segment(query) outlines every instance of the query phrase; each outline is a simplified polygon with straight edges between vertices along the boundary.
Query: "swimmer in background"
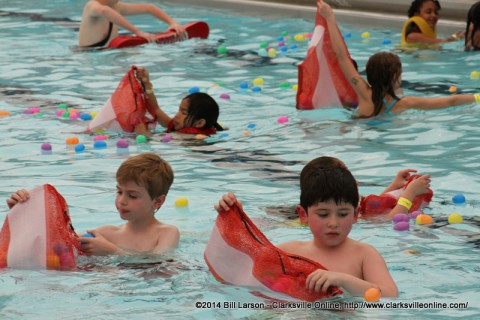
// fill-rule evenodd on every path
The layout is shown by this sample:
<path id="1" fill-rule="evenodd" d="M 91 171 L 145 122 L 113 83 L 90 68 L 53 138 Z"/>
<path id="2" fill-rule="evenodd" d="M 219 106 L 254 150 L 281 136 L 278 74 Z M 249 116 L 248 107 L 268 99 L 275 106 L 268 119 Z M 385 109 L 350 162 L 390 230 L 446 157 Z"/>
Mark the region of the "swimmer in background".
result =
<path id="1" fill-rule="evenodd" d="M 398 113 L 408 109 L 432 110 L 473 103 L 480 104 L 480 94 L 468 95 L 470 94 L 458 94 L 445 97 L 430 98 L 407 96 L 401 98 L 396 95 L 401 90 L 400 86 L 402 73 L 402 65 L 400 59 L 397 55 L 386 52 L 382 52 L 372 55 L 367 62 L 366 67 L 366 74 L 368 82 L 361 77 L 348 56 L 348 51 L 342 40 L 342 37 L 336 24 L 334 14 L 330 6 L 321 0 L 317 1 L 319 13 L 326 19 L 330 34 L 333 48 L 340 67 L 345 76 L 350 82 L 358 97 L 359 104 L 357 110 L 357 118 L 370 118 L 385 113 Z"/>
<path id="2" fill-rule="evenodd" d="M 467 16 L 467 20 L 465 34 L 466 32 L 465 41 L 465 51 L 480 51 L 480 1 L 472 5 L 468 12 Z"/>
<path id="3" fill-rule="evenodd" d="M 155 42 L 155 34 L 144 32 L 139 29 L 127 20 L 124 16 L 127 15 L 150 14 L 156 18 L 163 21 L 169 25 L 168 30 L 172 30 L 180 37 L 185 36 L 185 30 L 183 26 L 179 24 L 163 10 L 152 4 L 129 4 L 115 0 L 89 0 L 84 8 L 79 33 L 79 46 L 84 47 L 106 47 L 112 39 L 118 36 L 118 26 L 123 28 L 138 36 L 145 38 L 150 42 Z"/>
<path id="4" fill-rule="evenodd" d="M 402 45 L 410 44 L 414 43 L 419 44 L 421 43 L 431 45 L 442 43 L 450 42 L 464 38 L 464 32 L 458 32 L 447 38 L 441 39 L 437 38 L 436 28 L 439 17 L 439 12 L 441 8 L 439 1 L 435 0 L 414 0 L 411 5 L 408 11 L 408 16 L 409 18 L 402 28 Z"/>
<path id="5" fill-rule="evenodd" d="M 219 116 L 219 107 L 216 101 L 209 95 L 205 93 L 198 92 L 190 94 L 183 98 L 180 104 L 179 109 L 175 116 L 172 118 L 165 113 L 160 107 L 156 98 L 149 75 L 148 70 L 141 67 L 137 67 L 136 77 L 143 85 L 148 96 L 147 102 L 155 112 L 156 120 L 160 125 L 166 128 L 166 132 L 173 132 L 189 134 L 197 134 L 210 135 L 223 130 L 222 126 L 219 125 L 217 121 Z M 135 133 L 149 136 L 153 136 L 144 123 L 139 123 L 135 128 Z"/>
<path id="6" fill-rule="evenodd" d="M 138 254 L 161 254 L 178 246 L 180 234 L 175 226 L 166 224 L 156 219 L 155 214 L 165 202 L 166 196 L 174 179 L 173 170 L 167 162 L 155 154 L 151 153 L 145 153 L 127 159 L 121 164 L 116 173 L 117 185 L 117 193 L 115 204 L 121 219 L 126 220 L 125 224 L 118 226 L 109 225 L 101 226 L 93 230 L 86 230 L 95 237 L 83 237 L 79 238 L 81 251 L 88 255 L 115 255 Z M 22 189 L 14 193 L 6 202 L 11 209 L 15 204 L 28 201 L 29 195 L 27 190 Z"/>

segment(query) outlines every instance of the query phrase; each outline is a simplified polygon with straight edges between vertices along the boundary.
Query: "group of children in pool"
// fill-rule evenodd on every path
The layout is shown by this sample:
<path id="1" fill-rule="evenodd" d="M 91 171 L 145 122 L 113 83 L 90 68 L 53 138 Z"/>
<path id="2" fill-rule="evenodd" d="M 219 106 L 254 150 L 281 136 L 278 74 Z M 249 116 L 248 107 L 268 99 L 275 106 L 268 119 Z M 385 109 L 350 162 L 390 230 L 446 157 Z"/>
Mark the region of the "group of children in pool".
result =
<path id="1" fill-rule="evenodd" d="M 344 163 L 337 159 L 329 157 L 320 157 L 309 162 L 300 173 L 300 203 L 297 207 L 297 212 L 302 222 L 308 224 L 313 237 L 310 241 L 294 241 L 280 244 L 279 248 L 286 252 L 301 255 L 323 264 L 328 270 L 317 270 L 308 276 L 306 283 L 309 290 L 326 292 L 330 286 L 338 286 L 354 295 L 361 295 L 371 287 L 379 288 L 384 296 L 398 296 L 397 288 L 382 257 L 372 246 L 350 239 L 348 235 L 357 217 L 359 200 L 357 183 Z M 155 214 L 162 206 L 174 179 L 173 171 L 167 161 L 152 153 L 144 153 L 125 160 L 117 170 L 117 193 L 115 204 L 121 218 L 127 222 L 120 226 L 104 226 L 89 231 L 94 237 L 81 237 L 80 249 L 89 255 L 128 254 L 149 252 L 159 254 L 176 247 L 179 242 L 179 232 L 176 227 L 161 222 L 155 218 Z M 475 102 L 480 103 L 480 95 L 457 95 L 441 98 L 398 97 L 396 93 L 400 86 L 402 69 L 399 57 L 387 52 L 375 54 L 369 59 L 366 69 L 368 82 L 361 78 L 349 58 L 336 24 L 332 8 L 322 0 L 317 1 L 319 13 L 326 19 L 331 35 L 333 47 L 342 70 L 353 86 L 359 100 L 358 113 L 359 117 L 371 117 L 386 112 L 399 112 L 408 108 L 425 109 L 435 109 Z M 157 122 L 171 131 L 194 133 L 205 129 L 210 135 L 223 128 L 217 124 L 219 109 L 214 99 L 203 93 L 191 94 L 182 100 L 177 114 L 172 119 L 159 107 L 146 69 L 138 67 L 137 78 L 143 85 L 148 96 L 148 103 L 154 108 Z M 121 14 L 146 13 L 138 7 L 108 0 L 91 0 L 85 10 L 84 19 L 92 19 L 89 15 L 97 14 L 96 19 L 112 22 L 140 35 L 144 34 L 125 23 Z M 385 192 L 407 186 L 398 203 L 388 215 L 408 212 L 416 196 L 426 193 L 430 185 L 430 175 L 423 175 L 406 185 L 413 169 L 407 169 L 399 172 Z M 28 190 L 17 190 L 7 201 L 9 208 L 29 200 Z M 220 214 L 238 200 L 231 193 L 223 196 L 215 208 Z M 179 33 L 183 31 L 174 20 L 161 14 L 157 15 Z M 135 128 L 136 133 L 150 134 L 146 126 L 141 123 Z M 415 3 L 439 3 L 431 0 L 422 1 L 414 0 Z M 475 40 L 475 29 L 466 35 Z M 471 22 L 476 27 L 475 21 L 472 17 Z"/>

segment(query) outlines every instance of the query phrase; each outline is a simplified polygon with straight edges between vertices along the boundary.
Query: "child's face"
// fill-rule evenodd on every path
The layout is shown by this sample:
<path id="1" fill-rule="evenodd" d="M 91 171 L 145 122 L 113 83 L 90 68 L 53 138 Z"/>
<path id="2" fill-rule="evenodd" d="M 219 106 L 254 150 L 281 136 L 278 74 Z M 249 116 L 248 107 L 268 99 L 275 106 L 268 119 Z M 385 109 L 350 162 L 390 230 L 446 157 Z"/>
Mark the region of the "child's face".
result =
<path id="1" fill-rule="evenodd" d="M 439 17 L 437 5 L 432 1 L 428 1 L 423 3 L 418 14 L 417 15 L 423 18 L 429 25 L 432 29 L 434 29 L 437 23 Z"/>
<path id="2" fill-rule="evenodd" d="M 352 226 L 355 221 L 355 209 L 351 204 L 341 203 L 337 205 L 333 200 L 326 202 L 321 202 L 308 208 L 307 221 L 316 243 L 322 246 L 331 247 L 337 246 L 344 242 L 351 230 Z"/>
<path id="3" fill-rule="evenodd" d="M 188 115 L 189 106 L 189 102 L 187 99 L 183 99 L 180 104 L 178 112 L 175 115 L 173 119 L 174 127 L 175 131 L 185 128 L 185 122 Z"/>
<path id="4" fill-rule="evenodd" d="M 152 200 L 146 188 L 138 185 L 132 181 L 124 184 L 117 183 L 117 194 L 115 203 L 121 218 L 128 221 L 147 219 L 152 217 L 155 209 L 157 209 L 155 200 Z"/>

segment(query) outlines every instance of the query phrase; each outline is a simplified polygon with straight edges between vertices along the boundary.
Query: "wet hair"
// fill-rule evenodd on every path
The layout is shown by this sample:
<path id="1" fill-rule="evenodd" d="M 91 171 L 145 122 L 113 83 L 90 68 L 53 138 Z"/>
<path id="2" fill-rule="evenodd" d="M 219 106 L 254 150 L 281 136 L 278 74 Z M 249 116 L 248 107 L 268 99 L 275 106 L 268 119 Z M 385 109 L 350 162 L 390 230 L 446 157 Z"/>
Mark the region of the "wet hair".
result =
<path id="1" fill-rule="evenodd" d="M 348 170 L 345 164 L 340 160 L 334 157 L 326 156 L 322 156 L 314 159 L 309 162 L 302 170 L 300 174 L 300 185 L 312 172 L 329 168 L 342 168 Z"/>
<path id="2" fill-rule="evenodd" d="M 217 122 L 219 115 L 219 107 L 216 101 L 209 95 L 205 93 L 199 92 L 194 93 L 190 94 L 183 99 L 188 101 L 188 113 L 185 122 L 185 127 L 192 127 L 196 120 L 204 119 L 206 122 L 202 129 L 205 129 L 213 127 L 218 131 L 224 130 Z"/>
<path id="3" fill-rule="evenodd" d="M 151 198 L 153 200 L 162 195 L 167 195 L 174 179 L 173 171 L 169 163 L 154 153 L 144 153 L 132 157 L 123 162 L 118 169 L 116 175 L 117 183 L 122 184 L 133 182 L 140 186 L 145 187 Z"/>
<path id="4" fill-rule="evenodd" d="M 322 168 L 315 165 L 315 163 L 308 163 L 302 171 L 300 182 L 300 204 L 307 212 L 309 207 L 316 204 L 333 200 L 336 204 L 345 203 L 350 204 L 356 209 L 359 201 L 359 196 L 357 184 L 355 179 L 349 170 L 341 167 L 328 167 Z"/>
<path id="5" fill-rule="evenodd" d="M 400 59 L 398 56 L 392 53 L 384 52 L 374 54 L 370 57 L 366 65 L 366 71 L 367 79 L 372 91 L 372 99 L 374 106 L 374 111 L 372 116 L 375 116 L 379 114 L 383 106 L 383 100 L 386 94 L 387 94 L 398 100 L 399 100 L 394 91 L 394 83 L 400 78 L 402 71 L 402 67 Z"/>
<path id="6" fill-rule="evenodd" d="M 420 13 L 421 8 L 424 3 L 428 2 L 432 2 L 437 6 L 437 10 L 441 10 L 441 7 L 439 1 L 435 0 L 414 0 L 411 4 L 408 10 L 408 16 L 409 18 L 413 17 L 416 13 Z"/>
<path id="7" fill-rule="evenodd" d="M 480 47 L 480 44 L 475 44 L 474 41 L 474 36 L 477 29 L 480 29 L 480 1 L 472 5 L 468 12 L 467 17 L 467 21 L 465 35 L 466 33 L 465 42 L 465 46 L 467 43 L 469 39 L 472 47 Z M 470 24 L 473 24 L 473 27 L 472 32 L 468 38 L 469 28 Z"/>

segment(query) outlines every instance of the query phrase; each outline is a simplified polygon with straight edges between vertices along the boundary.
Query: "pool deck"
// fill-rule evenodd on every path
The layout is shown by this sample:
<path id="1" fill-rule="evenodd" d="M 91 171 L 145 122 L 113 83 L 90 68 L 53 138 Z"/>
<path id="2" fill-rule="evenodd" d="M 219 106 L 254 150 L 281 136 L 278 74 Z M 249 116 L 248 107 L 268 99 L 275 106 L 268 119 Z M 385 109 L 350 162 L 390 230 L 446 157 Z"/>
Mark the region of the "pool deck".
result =
<path id="1" fill-rule="evenodd" d="M 367 25 L 373 27 L 379 27 L 386 26 L 394 28 L 401 28 L 406 20 L 408 9 L 412 0 L 330 0 L 330 3 L 335 2 L 347 3 L 348 6 L 337 7 L 333 6 L 338 22 L 363 25 Z M 316 10 L 316 0 L 216 0 L 203 0 L 200 2 L 197 0 L 177 0 L 176 3 L 181 3 L 190 4 L 191 6 L 212 7 L 254 15 L 259 15 L 267 17 L 281 17 L 314 19 Z M 448 33 L 463 30 L 465 26 L 466 15 L 471 5 L 478 0 L 441 0 L 441 18 L 438 23 L 438 33 Z M 394 7 L 391 3 L 395 3 Z"/>

